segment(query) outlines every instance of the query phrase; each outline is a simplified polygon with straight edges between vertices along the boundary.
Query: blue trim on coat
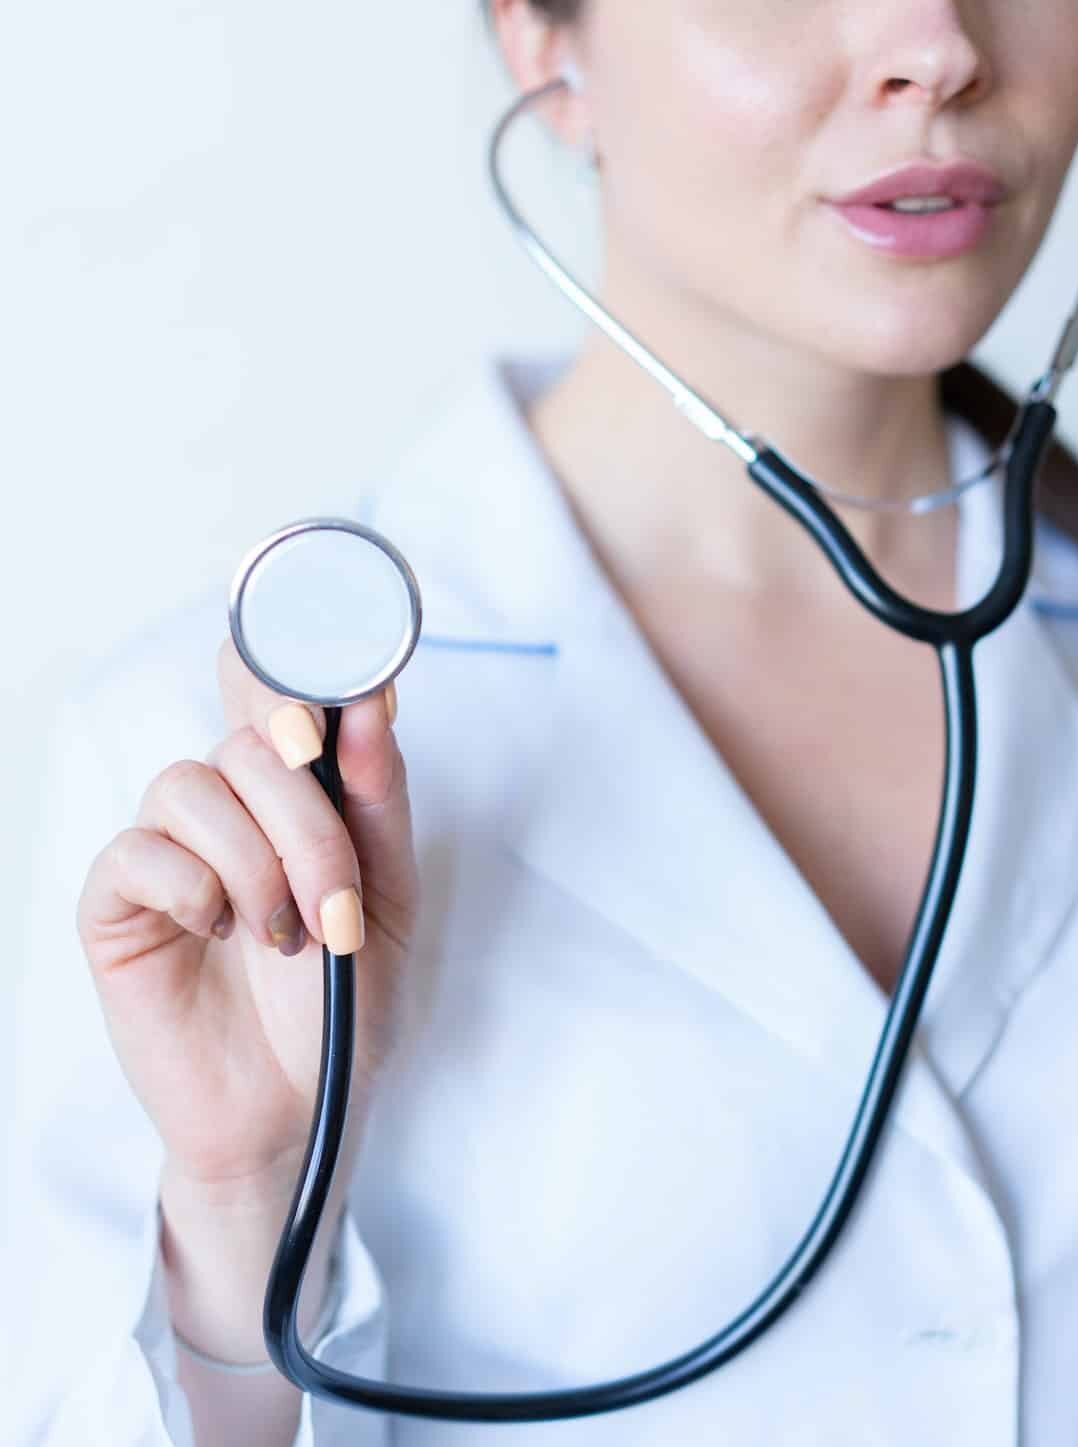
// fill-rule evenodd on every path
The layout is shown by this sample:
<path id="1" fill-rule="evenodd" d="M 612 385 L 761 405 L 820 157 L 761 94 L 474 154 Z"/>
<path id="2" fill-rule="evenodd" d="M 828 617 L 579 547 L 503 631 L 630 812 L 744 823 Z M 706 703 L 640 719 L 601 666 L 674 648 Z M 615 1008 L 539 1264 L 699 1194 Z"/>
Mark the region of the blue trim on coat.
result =
<path id="1" fill-rule="evenodd" d="M 1049 617 L 1078 620 L 1078 603 L 1066 603 L 1058 602 L 1048 599 L 1032 599 L 1031 604 L 1035 611 Z"/>
<path id="2" fill-rule="evenodd" d="M 446 649 L 453 649 L 461 651 L 481 651 L 549 655 L 557 655 L 559 651 L 558 645 L 552 642 L 542 643 L 533 643 L 475 639 L 463 639 L 437 635 L 421 634 L 417 644 Z"/>

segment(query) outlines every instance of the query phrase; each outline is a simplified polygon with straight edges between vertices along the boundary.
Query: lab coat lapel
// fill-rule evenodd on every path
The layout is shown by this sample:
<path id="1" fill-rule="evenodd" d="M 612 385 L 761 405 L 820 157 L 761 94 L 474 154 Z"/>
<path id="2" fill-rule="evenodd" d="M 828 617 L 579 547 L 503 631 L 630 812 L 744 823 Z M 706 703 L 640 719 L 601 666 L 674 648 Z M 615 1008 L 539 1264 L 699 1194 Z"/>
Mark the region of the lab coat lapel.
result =
<path id="1" fill-rule="evenodd" d="M 1053 942 L 1078 897 L 1078 694 L 1047 615 L 1078 600 L 1078 567 L 1074 545 L 1039 524 L 1033 569 L 1027 593 L 1012 618 L 975 648 L 974 665 L 978 696 L 979 760 L 970 844 L 952 916 L 926 1006 L 922 1030 L 929 1051 L 952 1091 L 961 1094 L 990 1055 L 1018 998 L 1050 959 Z M 994 576 L 1002 548 L 1002 486 L 998 479 L 967 494 L 964 504 L 959 594 L 967 604 L 982 596 Z M 982 442 L 963 423 L 954 432 L 956 475 L 969 475 L 986 455 Z M 1078 630 L 1078 609 L 1073 620 L 1058 626 Z"/>
<path id="2" fill-rule="evenodd" d="M 515 856 L 642 945 L 663 965 L 685 970 L 814 1063 L 845 1081 L 856 1099 L 883 1027 L 888 1000 L 851 951 L 805 880 L 759 815 L 665 674 L 579 532 L 558 487 L 533 460 L 528 487 L 538 484 L 527 505 L 535 530 L 528 568 L 544 581 L 560 650 L 554 674 L 554 697 L 541 713 L 546 743 L 537 751 L 530 784 L 517 791 L 518 805 L 503 816 L 501 841 Z M 915 1057 L 898 1095 L 898 1116 L 918 1138 L 980 1180 L 980 1170 L 930 1066 Z"/>
<path id="3" fill-rule="evenodd" d="M 597 570 L 579 580 L 573 630 L 562 634 L 546 756 L 538 766 L 543 786 L 531 789 L 504 837 L 517 854 L 647 947 L 658 960 L 685 969 L 711 988 L 719 989 L 770 1031 L 824 1063 L 853 1054 L 859 1062 L 880 1015 L 880 992 L 868 976 L 844 958 L 824 912 L 668 680 L 627 612 Z"/>
<path id="4" fill-rule="evenodd" d="M 381 518 L 391 536 L 399 533 L 424 585 L 425 641 L 547 648 L 555 656 L 535 691 L 522 679 L 518 700 L 507 699 L 518 767 L 508 801 L 493 823 L 506 850 L 648 950 L 660 965 L 686 971 L 813 1063 L 859 1091 L 889 1005 L 693 718 L 598 564 L 515 403 L 554 379 L 566 358 L 494 362 L 478 377 L 472 403 L 453 412 L 459 436 L 418 443 Z M 1036 974 L 1075 895 L 1078 767 L 1076 695 L 1029 600 L 1014 617 L 977 650 L 982 740 L 973 836 L 949 929 L 896 1106 L 897 1118 L 916 1138 L 984 1184 L 948 1094 L 961 1091 L 990 1053 L 1018 993 Z M 959 598 L 968 603 L 979 597 L 998 556 L 998 486 L 967 492 L 961 504 Z M 951 435 L 953 475 L 966 476 L 985 454 L 977 435 L 957 424 Z M 457 448 L 460 479 L 444 471 Z"/>

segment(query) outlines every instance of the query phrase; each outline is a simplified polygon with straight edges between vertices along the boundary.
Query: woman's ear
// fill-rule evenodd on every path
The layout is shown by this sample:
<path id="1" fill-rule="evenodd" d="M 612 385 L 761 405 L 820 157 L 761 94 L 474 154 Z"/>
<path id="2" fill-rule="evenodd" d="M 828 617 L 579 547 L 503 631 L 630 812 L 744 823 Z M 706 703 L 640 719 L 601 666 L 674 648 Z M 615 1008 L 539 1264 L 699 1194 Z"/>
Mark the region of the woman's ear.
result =
<path id="1" fill-rule="evenodd" d="M 490 24 L 509 72 L 521 92 L 529 91 L 562 77 L 570 82 L 552 93 L 538 110 L 561 141 L 571 148 L 593 150 L 590 108 L 586 95 L 586 83 L 575 49 L 576 36 L 571 26 L 554 22 L 532 0 L 490 0 Z"/>

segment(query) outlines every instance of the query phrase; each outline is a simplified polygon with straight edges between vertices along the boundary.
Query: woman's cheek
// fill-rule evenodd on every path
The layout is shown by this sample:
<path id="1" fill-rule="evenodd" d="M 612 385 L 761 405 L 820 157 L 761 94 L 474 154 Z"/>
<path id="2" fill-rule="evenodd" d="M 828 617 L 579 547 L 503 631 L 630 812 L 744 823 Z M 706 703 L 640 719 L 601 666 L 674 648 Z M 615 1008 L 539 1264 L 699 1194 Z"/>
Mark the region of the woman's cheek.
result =
<path id="1" fill-rule="evenodd" d="M 694 45 L 690 37 L 681 37 L 676 67 L 674 113 L 678 115 L 686 155 L 695 159 L 702 176 L 727 172 L 739 198 L 766 198 L 773 205 L 783 192 L 791 205 L 807 181 L 800 172 L 843 94 L 836 55 L 819 55 L 820 37 L 782 33 L 781 42 L 721 43 L 713 37 Z"/>

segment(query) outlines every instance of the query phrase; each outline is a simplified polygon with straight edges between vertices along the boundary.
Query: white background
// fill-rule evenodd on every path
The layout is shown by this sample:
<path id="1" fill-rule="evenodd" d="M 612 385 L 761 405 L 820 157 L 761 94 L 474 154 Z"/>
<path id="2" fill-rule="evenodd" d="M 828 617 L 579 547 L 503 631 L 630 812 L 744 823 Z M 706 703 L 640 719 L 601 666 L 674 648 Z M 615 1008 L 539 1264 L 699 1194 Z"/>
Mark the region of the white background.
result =
<path id="1" fill-rule="evenodd" d="M 230 575 L 250 544 L 282 523 L 318 512 L 344 512 L 406 440 L 413 424 L 466 360 L 495 346 L 520 351 L 572 344 L 585 324 L 528 259 L 495 205 L 485 168 L 488 132 L 513 92 L 473 0 L 303 5 L 57 1 L 7 8 L 0 34 L 0 195 L 7 221 L 0 230 L 0 467 L 8 541 L 0 577 L 5 627 L 2 869 L 9 926 L 0 960 L 0 990 L 9 991 L 15 970 L 49 968 L 48 922 L 23 918 L 24 858 L 35 819 L 39 739 L 53 697 L 136 629 Z M 1078 188 L 1075 178 L 1036 265 L 978 354 L 1020 391 L 1042 370 L 1077 285 Z M 594 212 L 583 169 L 535 130 L 511 146 L 513 195 L 586 277 L 594 257 Z M 1064 396 L 1063 433 L 1078 439 L 1078 379 Z M 0 1009 L 0 1062 L 7 1058 L 7 1012 Z M 743 421 L 766 432 L 766 417 Z"/>

